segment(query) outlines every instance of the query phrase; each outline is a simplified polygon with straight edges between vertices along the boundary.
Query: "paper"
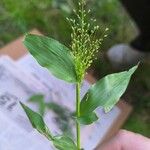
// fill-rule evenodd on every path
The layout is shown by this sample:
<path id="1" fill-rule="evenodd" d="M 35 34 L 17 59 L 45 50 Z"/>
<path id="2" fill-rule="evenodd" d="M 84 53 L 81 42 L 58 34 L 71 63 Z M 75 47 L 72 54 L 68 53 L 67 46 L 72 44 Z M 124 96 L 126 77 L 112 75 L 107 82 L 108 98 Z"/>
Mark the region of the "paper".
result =
<path id="1" fill-rule="evenodd" d="M 28 98 L 32 95 L 36 93 L 42 93 L 44 94 L 46 89 L 45 89 L 43 85 L 38 82 L 32 76 L 28 75 L 19 69 L 9 58 L 5 57 L 1 57 L 0 60 L 0 150 L 20 150 L 18 149 L 27 150 L 41 150 L 41 147 L 44 147 L 44 150 L 49 150 L 50 148 L 53 149 L 49 142 L 45 139 L 40 137 L 42 136 L 38 134 L 37 134 L 33 128 L 31 126 L 26 116 L 26 115 L 22 109 L 19 104 L 19 100 L 25 103 Z M 39 138 L 43 140 L 39 141 Z"/>
<path id="2" fill-rule="evenodd" d="M 49 141 L 33 129 L 26 115 L 23 110 L 20 106 L 19 101 L 23 102 L 36 111 L 38 111 L 38 105 L 27 101 L 33 94 L 37 94 L 39 93 L 45 95 L 45 102 L 52 102 L 60 106 L 59 110 L 64 109 L 64 111 L 62 111 L 57 114 L 57 111 L 47 110 L 45 111 L 44 119 L 53 134 L 60 134 L 63 132 L 63 128 L 67 126 L 67 130 L 71 133 L 71 131 L 75 139 L 75 134 L 74 123 L 70 119 L 64 118 L 67 119 L 66 125 L 63 119 L 58 115 L 63 115 L 64 112 L 70 113 L 74 111 L 75 107 L 75 87 L 73 84 L 69 84 L 63 81 L 56 78 L 45 69 L 39 66 L 32 56 L 28 54 L 17 62 L 15 62 L 8 57 L 4 56 L 0 57 L 0 150 L 50 150 L 56 150 Z M 97 112 L 101 119 L 94 124 L 89 126 L 82 126 L 81 134 L 82 146 L 86 150 L 93 150 L 103 138 L 108 130 L 115 121 L 120 113 L 119 107 L 115 107 L 109 114 L 105 114 L 102 109 L 98 109 Z M 81 96 L 82 98 L 90 86 L 90 84 L 86 81 L 83 82 Z M 62 128 L 61 123 L 63 122 L 64 126 Z"/>

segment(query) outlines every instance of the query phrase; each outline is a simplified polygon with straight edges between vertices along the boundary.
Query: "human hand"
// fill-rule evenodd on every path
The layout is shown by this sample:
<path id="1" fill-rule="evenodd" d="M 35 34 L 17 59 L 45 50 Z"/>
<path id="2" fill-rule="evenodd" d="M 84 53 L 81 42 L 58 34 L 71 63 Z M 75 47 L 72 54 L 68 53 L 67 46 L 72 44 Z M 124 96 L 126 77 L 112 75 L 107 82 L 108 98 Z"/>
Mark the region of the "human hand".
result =
<path id="1" fill-rule="evenodd" d="M 129 131 L 124 130 L 120 130 L 116 136 L 114 137 L 109 141 L 101 146 L 100 150 L 150 150 L 150 139 L 143 136 L 139 134 L 134 133 Z"/>

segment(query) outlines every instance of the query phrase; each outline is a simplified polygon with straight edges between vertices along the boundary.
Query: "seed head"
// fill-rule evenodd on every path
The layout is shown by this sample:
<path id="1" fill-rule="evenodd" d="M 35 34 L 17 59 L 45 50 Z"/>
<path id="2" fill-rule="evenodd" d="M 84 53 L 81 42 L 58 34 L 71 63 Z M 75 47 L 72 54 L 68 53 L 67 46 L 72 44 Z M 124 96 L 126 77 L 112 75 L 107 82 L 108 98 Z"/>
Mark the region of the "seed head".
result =
<path id="1" fill-rule="evenodd" d="M 98 25 L 94 25 L 96 21 L 96 19 L 91 19 L 91 22 L 93 23 L 88 23 L 87 20 L 87 16 L 90 12 L 90 10 L 89 9 L 86 13 L 85 6 L 85 0 L 80 0 L 79 4 L 78 2 L 79 8 L 79 10 L 74 10 L 75 15 L 77 16 L 77 20 L 67 18 L 70 24 L 72 29 L 71 38 L 72 39 L 71 46 L 72 52 L 74 56 L 74 60 L 76 69 L 77 76 L 79 81 L 83 81 L 81 80 L 83 79 L 87 69 L 90 67 L 93 62 L 93 61 L 95 58 L 95 56 L 98 52 L 103 40 L 103 38 L 107 37 L 107 34 L 108 28 L 105 29 L 103 37 L 99 39 L 97 39 L 97 34 L 100 27 Z"/>

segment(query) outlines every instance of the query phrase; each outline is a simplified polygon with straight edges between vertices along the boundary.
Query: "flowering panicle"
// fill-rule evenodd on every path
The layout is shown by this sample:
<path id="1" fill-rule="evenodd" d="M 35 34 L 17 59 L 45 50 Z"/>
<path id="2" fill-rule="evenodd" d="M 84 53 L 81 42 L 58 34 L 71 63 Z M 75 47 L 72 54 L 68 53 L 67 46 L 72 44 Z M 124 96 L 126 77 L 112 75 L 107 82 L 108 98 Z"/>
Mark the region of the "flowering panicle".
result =
<path id="1" fill-rule="evenodd" d="M 72 52 L 74 56 L 75 65 L 76 69 L 77 76 L 80 82 L 83 78 L 87 68 L 91 65 L 94 59 L 95 54 L 97 53 L 103 40 L 103 38 L 97 39 L 97 31 L 99 30 L 99 26 L 95 25 L 96 20 L 94 19 L 90 20 L 94 23 L 87 23 L 87 14 L 89 14 L 91 10 L 85 11 L 85 0 L 81 0 L 79 3 L 79 7 L 78 11 L 74 10 L 74 12 L 77 17 L 77 21 L 73 19 L 66 19 L 70 22 L 72 30 L 71 37 L 72 41 L 71 46 Z M 103 37 L 106 37 L 106 31 L 108 31 L 108 28 L 106 28 Z"/>

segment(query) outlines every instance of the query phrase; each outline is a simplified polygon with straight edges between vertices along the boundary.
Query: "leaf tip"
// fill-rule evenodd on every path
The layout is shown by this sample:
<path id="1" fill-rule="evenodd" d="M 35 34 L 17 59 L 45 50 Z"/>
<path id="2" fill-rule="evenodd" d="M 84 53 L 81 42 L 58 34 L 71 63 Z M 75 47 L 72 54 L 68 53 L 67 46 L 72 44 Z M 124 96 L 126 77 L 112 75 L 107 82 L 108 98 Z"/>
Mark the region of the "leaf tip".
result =
<path id="1" fill-rule="evenodd" d="M 140 64 L 140 62 L 138 62 L 137 65 L 136 65 L 129 70 L 130 71 L 132 71 L 134 73 L 137 69 Z"/>
<path id="2" fill-rule="evenodd" d="M 19 100 L 20 105 L 24 108 L 25 105 L 20 101 Z"/>

